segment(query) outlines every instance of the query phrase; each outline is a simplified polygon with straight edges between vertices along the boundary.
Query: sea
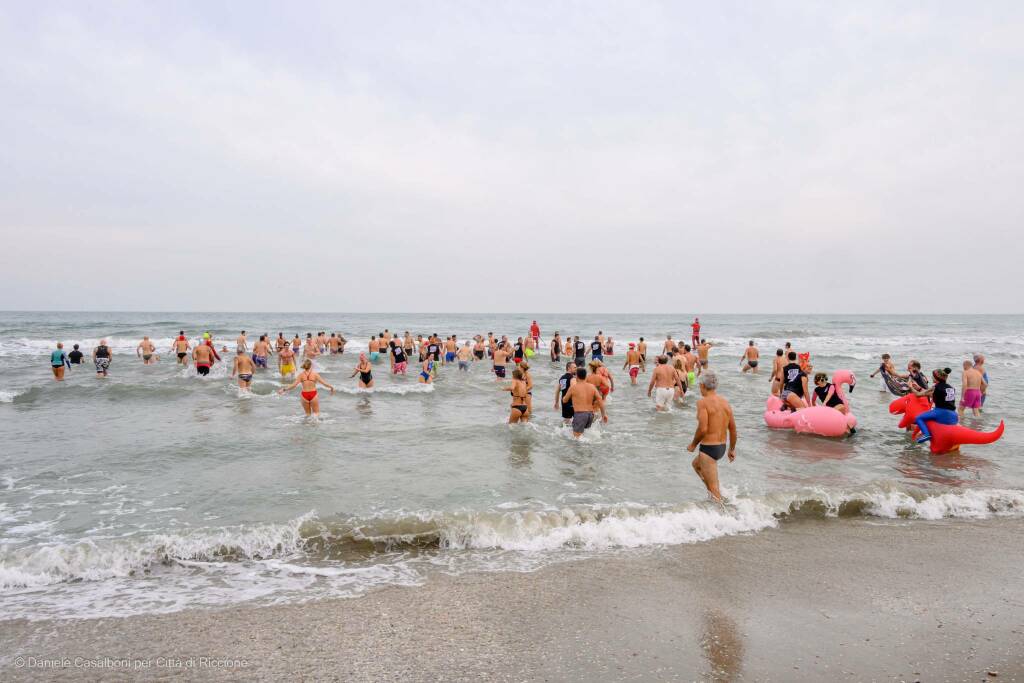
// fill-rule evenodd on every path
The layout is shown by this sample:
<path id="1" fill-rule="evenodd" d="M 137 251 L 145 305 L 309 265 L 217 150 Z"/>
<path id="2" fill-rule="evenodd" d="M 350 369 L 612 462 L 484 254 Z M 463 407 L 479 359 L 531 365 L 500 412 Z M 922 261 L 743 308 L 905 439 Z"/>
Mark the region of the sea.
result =
<path id="1" fill-rule="evenodd" d="M 955 525 L 1024 515 L 1024 466 L 1020 425 L 1024 423 L 1024 316 L 920 316 L 700 315 L 722 393 L 734 406 L 739 433 L 736 461 L 719 466 L 726 504 L 710 503 L 685 450 L 695 428 L 695 392 L 669 413 L 657 413 L 645 393 L 649 372 L 633 387 L 622 369 L 626 344 L 645 336 L 653 356 L 667 335 L 688 340 L 693 313 L 668 315 L 119 313 L 6 312 L 0 323 L 0 620 L 105 617 L 361 596 L 382 586 L 423 584 L 439 573 L 533 571 L 547 565 L 703 543 L 728 535 L 754 535 L 813 519 L 817 534 L 855 520 L 887 525 L 895 540 L 911 524 Z M 463 372 L 444 366 L 433 386 L 390 374 L 386 363 L 374 367 L 375 388 L 360 391 L 351 371 L 371 335 L 383 332 L 522 336 L 536 317 L 545 346 L 534 359 L 534 420 L 508 426 L 510 396 L 482 361 Z M 870 377 L 884 351 L 902 368 L 914 357 L 927 369 L 950 366 L 959 395 L 959 365 L 974 353 L 986 354 L 991 387 L 982 417 L 965 417 L 966 426 L 989 431 L 1005 420 L 1007 432 L 998 442 L 939 457 L 911 441 L 887 410 L 891 397 Z M 282 381 L 273 370 L 257 373 L 251 393 L 240 393 L 225 362 L 204 378 L 176 364 L 169 345 L 180 329 L 193 339 L 207 331 L 230 348 L 243 328 L 250 338 L 335 331 L 350 340 L 344 354 L 317 358 L 315 367 L 338 392 L 321 391 L 321 417 L 306 419 L 296 391 L 279 396 Z M 832 439 L 767 429 L 763 420 L 769 373 L 742 374 L 738 362 L 749 339 L 760 347 L 764 366 L 785 342 L 810 355 L 816 371 L 853 370 L 859 380 L 850 398 L 860 429 L 851 437 Z M 575 440 L 554 408 L 556 381 L 564 369 L 547 358 L 546 345 L 554 331 L 590 339 L 599 331 L 615 340 L 615 354 L 606 360 L 617 382 L 608 404 L 609 421 Z M 48 355 L 58 340 L 90 352 L 101 337 L 115 350 L 109 378 L 98 380 L 90 362 L 73 368 L 61 384 L 52 379 Z M 144 334 L 156 341 L 160 360 L 145 367 L 134 351 Z"/>

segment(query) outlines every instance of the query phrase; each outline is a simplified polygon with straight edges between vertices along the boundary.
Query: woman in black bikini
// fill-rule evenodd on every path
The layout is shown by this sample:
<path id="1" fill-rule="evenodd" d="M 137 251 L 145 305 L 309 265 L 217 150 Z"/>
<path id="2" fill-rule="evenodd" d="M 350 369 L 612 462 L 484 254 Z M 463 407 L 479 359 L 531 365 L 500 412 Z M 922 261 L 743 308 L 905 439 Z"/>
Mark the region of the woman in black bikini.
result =
<path id="1" fill-rule="evenodd" d="M 373 387 L 372 367 L 370 362 L 365 353 L 360 353 L 359 361 L 351 376 L 354 377 L 358 374 L 360 376 L 358 384 L 359 388 L 369 389 Z"/>
<path id="2" fill-rule="evenodd" d="M 512 374 L 512 384 L 504 389 L 509 391 L 511 395 L 511 408 L 508 423 L 511 424 L 528 421 L 528 391 L 522 370 L 515 368 Z"/>

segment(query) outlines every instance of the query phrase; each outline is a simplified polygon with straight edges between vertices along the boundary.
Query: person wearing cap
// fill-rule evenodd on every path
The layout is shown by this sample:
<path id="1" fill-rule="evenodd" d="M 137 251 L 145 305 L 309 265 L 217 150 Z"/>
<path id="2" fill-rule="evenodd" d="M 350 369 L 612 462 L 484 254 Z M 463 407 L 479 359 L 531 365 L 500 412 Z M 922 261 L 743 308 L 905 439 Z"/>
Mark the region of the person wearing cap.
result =
<path id="1" fill-rule="evenodd" d="M 636 344 L 630 341 L 627 351 L 623 368 L 628 370 L 632 385 L 638 385 L 637 377 L 640 371 L 644 369 L 644 360 L 639 352 L 636 348 Z"/>
<path id="2" fill-rule="evenodd" d="M 188 366 L 188 352 L 191 348 L 191 347 L 182 329 L 172 345 L 171 352 L 176 354 L 178 364 Z"/>

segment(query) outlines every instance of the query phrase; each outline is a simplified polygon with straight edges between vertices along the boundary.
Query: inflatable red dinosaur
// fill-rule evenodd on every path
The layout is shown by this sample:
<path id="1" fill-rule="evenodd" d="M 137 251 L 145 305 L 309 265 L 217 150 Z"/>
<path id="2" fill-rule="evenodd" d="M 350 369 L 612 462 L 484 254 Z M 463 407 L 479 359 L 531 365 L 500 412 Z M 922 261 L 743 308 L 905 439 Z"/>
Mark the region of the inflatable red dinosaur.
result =
<path id="1" fill-rule="evenodd" d="M 958 449 L 961 444 L 989 444 L 999 439 L 1004 433 L 1004 424 L 1001 420 L 996 429 L 990 432 L 979 432 L 960 425 L 944 425 L 930 421 L 928 427 L 932 435 L 929 445 L 932 453 L 937 454 L 945 453 Z M 889 406 L 890 413 L 903 415 L 899 424 L 900 429 L 913 426 L 915 418 L 931 408 L 929 399 L 908 394 L 892 401 Z"/>

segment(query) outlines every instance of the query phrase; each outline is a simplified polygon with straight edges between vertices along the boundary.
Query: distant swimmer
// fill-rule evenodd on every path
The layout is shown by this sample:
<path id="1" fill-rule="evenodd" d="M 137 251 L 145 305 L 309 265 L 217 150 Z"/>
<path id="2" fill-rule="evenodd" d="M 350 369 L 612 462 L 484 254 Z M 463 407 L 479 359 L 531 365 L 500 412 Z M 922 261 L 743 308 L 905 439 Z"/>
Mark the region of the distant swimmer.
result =
<path id="1" fill-rule="evenodd" d="M 799 409 L 807 407 L 806 399 L 808 392 L 808 382 L 806 374 L 797 362 L 797 352 L 790 351 L 787 358 L 789 362 L 782 368 L 782 390 L 780 396 L 784 405 L 795 411 Z"/>
<path id="2" fill-rule="evenodd" d="M 653 392 L 656 411 L 665 412 L 670 410 L 670 404 L 675 394 L 675 390 L 678 380 L 675 370 L 668 365 L 668 358 L 665 354 L 657 356 L 657 363 L 653 371 L 646 395 L 651 398 Z"/>
<path id="3" fill-rule="evenodd" d="M 287 341 L 284 337 L 282 332 L 278 332 L 280 333 L 275 341 L 275 349 L 279 354 L 283 348 L 289 345 Z"/>
<path id="4" fill-rule="evenodd" d="M 510 391 L 511 397 L 511 405 L 508 423 L 513 424 L 520 422 L 526 422 L 529 418 L 529 410 L 527 402 L 527 387 L 524 377 L 524 372 L 519 366 L 512 371 L 512 383 L 503 389 Z"/>
<path id="5" fill-rule="evenodd" d="M 291 344 L 293 351 L 297 356 L 301 349 L 302 343 L 298 333 L 296 333 L 293 338 Z"/>
<path id="6" fill-rule="evenodd" d="M 282 378 L 288 377 L 294 373 L 296 369 L 295 362 L 295 353 L 290 345 L 285 344 L 281 349 L 278 355 L 278 367 Z"/>
<path id="7" fill-rule="evenodd" d="M 231 377 L 238 376 L 238 385 L 241 390 L 246 392 L 250 391 L 253 375 L 255 371 L 255 364 L 251 358 L 243 351 L 237 352 L 233 362 Z"/>
<path id="8" fill-rule="evenodd" d="M 678 380 L 675 389 L 675 393 L 674 397 L 677 402 L 682 402 L 688 390 L 689 382 L 689 378 L 685 368 L 685 365 L 681 357 L 676 357 L 672 364 Z"/>
<path id="9" fill-rule="evenodd" d="M 219 359 L 213 346 L 208 343 L 200 343 L 193 349 L 192 356 L 195 363 L 197 373 L 201 376 L 207 376 L 215 362 Z"/>
<path id="10" fill-rule="evenodd" d="M 698 355 L 699 363 L 702 368 L 707 368 L 709 364 L 709 351 L 713 344 L 702 338 L 699 345 L 696 350 Z"/>
<path id="11" fill-rule="evenodd" d="M 81 365 L 84 355 L 79 348 L 79 344 L 75 343 L 72 350 L 68 355 L 69 370 L 71 365 Z"/>
<path id="12" fill-rule="evenodd" d="M 454 334 L 444 342 L 445 358 L 445 365 L 450 364 L 454 362 L 456 358 L 458 349 L 456 336 Z"/>
<path id="13" fill-rule="evenodd" d="M 644 339 L 644 337 L 640 337 L 637 345 L 637 349 L 643 362 L 641 370 L 645 372 L 645 367 L 647 360 L 647 344 Z"/>
<path id="14" fill-rule="evenodd" d="M 502 346 L 497 346 L 493 352 L 493 364 L 492 368 L 498 382 L 506 377 L 506 366 L 509 354 L 507 350 Z"/>
<path id="15" fill-rule="evenodd" d="M 984 381 L 982 388 L 981 406 L 979 409 L 979 413 L 983 410 L 985 402 L 987 398 L 987 392 L 989 385 L 989 378 L 985 364 L 985 356 L 979 353 L 973 355 L 974 368 L 980 372 Z"/>
<path id="16" fill-rule="evenodd" d="M 97 377 L 106 378 L 108 375 L 109 367 L 112 361 L 112 353 L 107 343 L 106 339 L 101 339 L 100 343 L 93 351 L 92 357 L 96 370 Z"/>
<path id="17" fill-rule="evenodd" d="M 696 348 L 701 342 L 700 334 L 701 326 L 699 319 L 695 317 L 694 321 L 691 325 L 691 345 Z"/>
<path id="18" fill-rule="evenodd" d="M 358 388 L 372 388 L 374 383 L 371 363 L 366 354 L 360 353 L 357 365 L 350 377 L 354 377 L 359 374 Z"/>
<path id="19" fill-rule="evenodd" d="M 636 347 L 635 343 L 630 342 L 628 348 L 623 366 L 623 369 L 628 371 L 632 385 L 638 385 L 638 375 L 644 367 L 644 360 Z"/>
<path id="20" fill-rule="evenodd" d="M 603 352 L 605 356 L 614 356 L 614 343 L 613 338 L 609 336 L 604 343 L 604 347 Z"/>
<path id="21" fill-rule="evenodd" d="M 671 356 L 674 352 L 676 345 L 672 338 L 671 334 L 667 334 L 666 339 L 663 345 L 662 353 Z"/>
<path id="22" fill-rule="evenodd" d="M 176 354 L 178 364 L 186 366 L 188 365 L 189 351 L 192 348 L 183 331 L 179 331 L 179 335 L 172 344 L 172 352 Z"/>
<path id="23" fill-rule="evenodd" d="M 403 348 L 405 352 L 407 357 L 411 358 L 414 353 L 415 349 L 415 342 L 410 332 L 406 330 L 404 335 L 403 342 Z"/>
<path id="24" fill-rule="evenodd" d="M 269 342 L 266 335 L 261 335 L 253 347 L 252 358 L 255 367 L 264 369 L 268 369 L 268 357 L 273 353 Z"/>
<path id="25" fill-rule="evenodd" d="M 596 335 L 590 345 L 590 352 L 592 360 L 603 361 L 603 343 L 600 335 Z"/>
<path id="26" fill-rule="evenodd" d="M 481 361 L 485 358 L 487 351 L 483 338 L 478 336 L 473 346 L 473 356 L 477 361 Z"/>
<path id="27" fill-rule="evenodd" d="M 822 371 L 815 374 L 814 381 L 815 387 L 810 397 L 810 403 L 813 407 L 820 401 L 822 405 L 833 408 L 844 414 L 848 412 L 847 406 L 843 402 L 836 393 L 835 385 L 828 381 L 828 375 Z"/>
<path id="28" fill-rule="evenodd" d="M 972 361 L 967 360 L 963 362 L 961 399 L 958 410 L 959 417 L 963 417 L 965 409 L 970 408 L 975 416 L 979 416 L 982 405 L 983 392 L 987 384 L 982 373 L 973 365 Z"/>
<path id="29" fill-rule="evenodd" d="M 389 343 L 390 349 L 390 357 L 392 373 L 406 375 L 407 373 L 408 358 L 404 348 L 399 341 L 393 340 Z"/>
<path id="30" fill-rule="evenodd" d="M 684 344 L 682 356 L 687 375 L 688 385 L 692 387 L 696 385 L 697 378 L 702 371 L 697 356 L 693 354 L 689 345 Z"/>
<path id="31" fill-rule="evenodd" d="M 558 331 L 556 331 L 549 345 L 551 362 L 559 362 L 562 354 L 562 341 Z"/>
<path id="32" fill-rule="evenodd" d="M 320 384 L 326 387 L 333 396 L 335 389 L 329 384 L 316 372 L 312 370 L 312 362 L 309 358 L 302 362 L 303 370 L 297 376 L 293 383 L 287 387 L 280 389 L 278 393 L 283 394 L 301 384 L 301 403 L 307 417 L 311 415 L 319 416 L 319 403 L 317 385 Z"/>
<path id="33" fill-rule="evenodd" d="M 578 368 L 584 368 L 586 352 L 587 348 L 586 343 L 581 340 L 579 336 L 575 336 L 573 344 L 574 361 Z"/>
<path id="34" fill-rule="evenodd" d="M 421 371 L 418 377 L 419 383 L 426 384 L 431 384 L 433 380 L 436 371 L 435 367 L 437 363 L 429 353 L 421 365 Z"/>
<path id="35" fill-rule="evenodd" d="M 340 352 L 340 341 L 336 333 L 332 332 L 327 342 L 327 346 L 330 354 L 333 355 L 338 355 Z"/>
<path id="36" fill-rule="evenodd" d="M 51 367 L 55 381 L 64 381 L 65 367 L 70 368 L 70 361 L 64 351 L 63 342 L 58 342 L 55 350 L 51 352 Z"/>
<path id="37" fill-rule="evenodd" d="M 565 366 L 566 372 L 559 378 L 556 388 L 554 408 L 557 411 L 561 411 L 563 422 L 567 425 L 571 423 L 573 416 L 573 408 L 571 403 L 567 403 L 562 401 L 570 387 L 575 380 L 577 367 L 574 362 L 570 361 Z"/>
<path id="38" fill-rule="evenodd" d="M 312 333 L 307 333 L 307 336 L 305 344 L 303 348 L 303 358 L 311 360 L 320 355 L 320 351 L 318 341 L 313 337 Z"/>
<path id="39" fill-rule="evenodd" d="M 701 375 L 699 383 L 702 398 L 697 401 L 697 426 L 693 439 L 687 448 L 690 453 L 699 448 L 699 452 L 692 462 L 692 466 L 706 487 L 711 498 L 717 502 L 721 502 L 722 498 L 719 485 L 718 462 L 726 452 L 726 436 L 728 432 L 728 458 L 730 462 L 734 461 L 737 438 L 737 428 L 732 409 L 728 401 L 717 394 L 717 375 L 710 371 Z"/>
<path id="40" fill-rule="evenodd" d="M 462 347 L 460 347 L 456 354 L 459 370 L 468 372 L 473 356 L 472 342 L 467 339 Z"/>
<path id="41" fill-rule="evenodd" d="M 781 394 L 782 386 L 782 370 L 785 365 L 785 359 L 784 350 L 780 348 L 776 350 L 775 356 L 773 360 L 773 365 L 769 382 L 771 385 L 771 394 L 777 396 Z"/>
<path id="42" fill-rule="evenodd" d="M 248 352 L 248 344 L 245 330 L 242 330 L 239 335 L 236 339 L 236 354 L 243 354 Z"/>
<path id="43" fill-rule="evenodd" d="M 347 342 L 345 336 L 339 333 L 338 336 L 338 349 L 337 353 L 340 355 L 344 354 L 345 349 Z"/>
<path id="44" fill-rule="evenodd" d="M 144 365 L 149 365 L 155 362 L 159 358 L 155 356 L 156 347 L 155 346 L 148 336 L 144 336 L 142 340 L 137 347 L 137 356 L 142 358 Z"/>
<path id="45" fill-rule="evenodd" d="M 535 347 L 539 348 L 540 342 L 540 337 L 541 333 L 540 328 L 536 320 L 533 320 L 530 329 L 530 337 L 532 338 Z"/>
<path id="46" fill-rule="evenodd" d="M 754 374 L 758 374 L 759 355 L 759 351 L 753 340 L 750 340 L 747 349 L 745 350 L 743 358 L 744 364 L 742 368 L 742 372 L 745 373 L 751 370 Z"/>
<path id="47" fill-rule="evenodd" d="M 530 367 L 528 362 L 525 360 L 518 366 L 522 373 L 522 379 L 526 385 L 527 393 L 526 397 L 527 413 L 526 417 L 529 418 L 532 414 L 532 399 L 533 381 L 532 376 L 530 373 Z"/>
<path id="48" fill-rule="evenodd" d="M 573 409 L 572 426 L 573 436 L 578 439 L 583 435 L 584 431 L 592 426 L 594 422 L 594 413 L 600 410 L 602 423 L 608 423 L 608 418 L 601 393 L 595 385 L 587 381 L 587 371 L 582 367 L 576 369 L 576 381 L 572 383 L 561 399 L 563 403 L 570 403 Z"/>

